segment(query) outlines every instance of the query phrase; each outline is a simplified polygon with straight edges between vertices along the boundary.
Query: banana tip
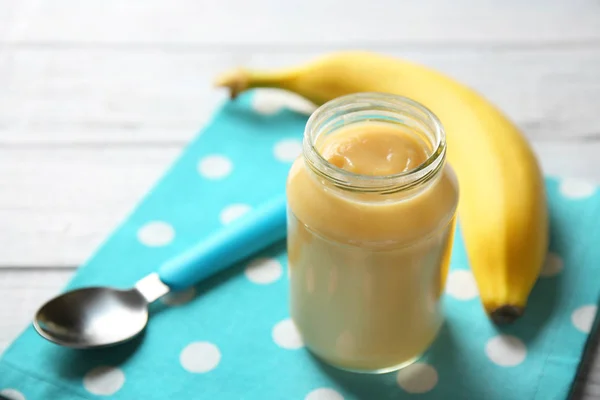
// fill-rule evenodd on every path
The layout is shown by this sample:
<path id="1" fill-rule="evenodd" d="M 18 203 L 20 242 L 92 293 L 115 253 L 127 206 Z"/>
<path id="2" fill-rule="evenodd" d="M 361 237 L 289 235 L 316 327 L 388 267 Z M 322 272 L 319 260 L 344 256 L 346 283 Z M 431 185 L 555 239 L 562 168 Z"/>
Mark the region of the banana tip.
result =
<path id="1" fill-rule="evenodd" d="M 511 305 L 506 305 L 498 307 L 490 312 L 490 317 L 492 321 L 496 324 L 508 324 L 513 322 L 522 316 L 524 311 L 523 307 Z"/>
<path id="2" fill-rule="evenodd" d="M 248 81 L 247 74 L 245 70 L 241 68 L 236 68 L 220 75 L 216 78 L 214 83 L 216 87 L 223 87 L 228 89 L 230 94 L 230 98 L 234 99 L 242 92 L 248 88 Z"/>

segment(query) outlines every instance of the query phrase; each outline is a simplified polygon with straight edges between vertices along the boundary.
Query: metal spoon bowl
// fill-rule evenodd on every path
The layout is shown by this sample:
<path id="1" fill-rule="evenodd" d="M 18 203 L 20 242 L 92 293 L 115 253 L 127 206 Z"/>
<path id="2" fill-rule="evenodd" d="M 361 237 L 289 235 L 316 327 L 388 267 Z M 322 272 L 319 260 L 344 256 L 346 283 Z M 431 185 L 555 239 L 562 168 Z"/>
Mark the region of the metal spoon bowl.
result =
<path id="1" fill-rule="evenodd" d="M 148 321 L 148 305 L 154 300 L 169 292 L 169 288 L 161 282 L 158 274 L 154 273 L 139 281 L 132 290 L 122 290 L 105 287 L 88 287 L 67 292 L 52 299 L 42 306 L 36 313 L 33 324 L 37 332 L 46 339 L 60 345 L 76 348 L 104 347 L 119 344 L 131 339 L 143 331 Z"/>
<path id="2" fill-rule="evenodd" d="M 37 313 L 34 320 L 34 326 L 41 336 L 60 345 L 68 345 L 74 348 L 100 347 L 123 342 L 139 334 L 144 328 L 148 320 L 147 302 L 136 290 L 123 291 L 99 287 L 94 287 L 77 290 L 55 298 L 44 305 Z"/>

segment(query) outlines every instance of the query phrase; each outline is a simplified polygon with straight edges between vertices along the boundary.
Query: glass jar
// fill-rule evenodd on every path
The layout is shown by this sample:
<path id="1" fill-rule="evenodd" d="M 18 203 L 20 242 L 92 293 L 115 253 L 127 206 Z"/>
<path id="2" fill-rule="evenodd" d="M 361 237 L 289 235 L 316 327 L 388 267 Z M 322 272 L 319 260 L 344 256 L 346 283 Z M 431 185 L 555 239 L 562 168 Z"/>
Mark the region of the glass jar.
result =
<path id="1" fill-rule="evenodd" d="M 458 186 L 453 170 L 445 163 L 446 149 L 445 135 L 439 120 L 425 107 L 409 99 L 394 95 L 377 93 L 361 93 L 345 96 L 328 102 L 315 111 L 307 123 L 303 143 L 303 156 L 297 159 L 290 170 L 287 183 L 288 211 L 288 252 L 290 272 L 291 316 L 309 350 L 325 362 L 343 369 L 362 372 L 386 372 L 401 368 L 415 361 L 433 342 L 443 322 L 440 301 L 450 261 L 458 196 Z M 321 154 L 319 147 L 323 140 L 344 127 L 372 122 L 395 125 L 417 136 L 424 147 L 426 160 L 413 169 L 391 175 L 375 175 L 354 173 L 328 162 Z"/>

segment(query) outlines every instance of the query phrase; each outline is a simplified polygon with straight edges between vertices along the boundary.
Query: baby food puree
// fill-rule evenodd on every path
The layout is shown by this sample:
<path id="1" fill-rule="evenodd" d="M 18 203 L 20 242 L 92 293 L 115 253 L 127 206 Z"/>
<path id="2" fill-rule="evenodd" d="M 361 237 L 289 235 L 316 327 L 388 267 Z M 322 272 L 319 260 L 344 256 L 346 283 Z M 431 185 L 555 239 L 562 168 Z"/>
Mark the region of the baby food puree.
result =
<path id="1" fill-rule="evenodd" d="M 287 189 L 288 203 L 288 247 L 291 289 L 291 315 L 309 350 L 325 361 L 343 369 L 367 372 L 386 372 L 410 364 L 424 352 L 434 339 L 443 321 L 440 302 L 451 252 L 458 189 L 454 173 L 445 163 L 445 138 L 439 121 L 427 109 L 407 99 L 381 94 L 360 94 L 339 99 L 322 106 L 309 120 L 305 135 L 304 156 L 296 160 L 289 173 Z"/>

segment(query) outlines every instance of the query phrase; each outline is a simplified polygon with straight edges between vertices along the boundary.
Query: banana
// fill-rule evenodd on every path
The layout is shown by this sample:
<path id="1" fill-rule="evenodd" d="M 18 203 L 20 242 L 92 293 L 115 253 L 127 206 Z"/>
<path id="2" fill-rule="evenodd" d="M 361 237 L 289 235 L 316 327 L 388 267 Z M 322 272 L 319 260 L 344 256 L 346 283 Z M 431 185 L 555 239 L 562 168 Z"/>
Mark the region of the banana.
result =
<path id="1" fill-rule="evenodd" d="M 337 97 L 358 92 L 385 92 L 405 96 L 423 104 L 439 117 L 446 131 L 449 162 L 455 170 L 460 186 L 458 216 L 470 265 L 479 291 L 481 303 L 491 320 L 496 323 L 510 323 L 522 315 L 545 258 L 548 244 L 548 216 L 543 177 L 536 157 L 522 133 L 501 111 L 474 90 L 439 72 L 418 64 L 384 55 L 361 51 L 331 53 L 294 68 L 274 71 L 249 70 L 240 68 L 224 73 L 216 79 L 216 85 L 229 88 L 232 98 L 250 88 L 269 87 L 291 91 L 319 105 Z"/>

